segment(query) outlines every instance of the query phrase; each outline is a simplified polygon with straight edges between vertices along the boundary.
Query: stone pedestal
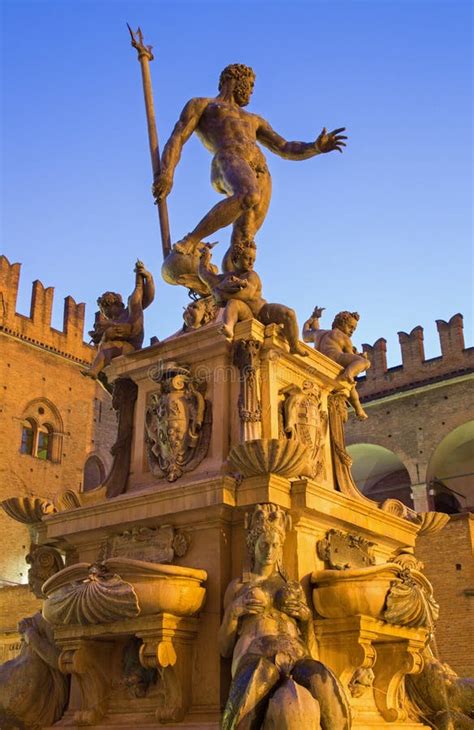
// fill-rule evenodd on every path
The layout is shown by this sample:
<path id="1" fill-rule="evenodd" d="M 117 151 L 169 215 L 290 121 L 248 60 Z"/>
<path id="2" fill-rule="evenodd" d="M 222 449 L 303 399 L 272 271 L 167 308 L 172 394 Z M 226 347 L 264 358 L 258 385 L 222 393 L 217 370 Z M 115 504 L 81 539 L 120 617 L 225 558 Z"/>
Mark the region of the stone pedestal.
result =
<path id="1" fill-rule="evenodd" d="M 272 502 L 290 512 L 293 526 L 284 546 L 284 562 L 291 578 L 301 580 L 310 601 L 310 573 L 325 568 L 315 546 L 333 528 L 371 541 L 376 562 L 385 562 L 402 548 L 413 547 L 419 526 L 403 518 L 401 508 L 395 503 L 384 510 L 360 494 L 353 482 L 343 441 L 344 396 L 336 379 L 341 369 L 337 364 L 308 346 L 308 357 L 291 355 L 276 326 L 265 327 L 255 320 L 237 324 L 235 342 L 230 344 L 212 324 L 113 361 L 109 378 L 129 378 L 138 386 L 129 478 L 124 493 L 107 500 L 103 491 L 77 498 L 82 506 L 44 517 L 39 539 L 74 553 L 78 561 L 92 563 L 102 559 L 106 545 L 138 528 L 147 528 L 121 554 L 135 559 L 140 553 L 140 539 L 153 541 L 157 526 L 170 526 L 183 537 L 186 549 L 174 551 L 173 564 L 207 571 L 206 602 L 198 616 L 184 617 L 161 614 L 101 625 L 57 627 L 55 636 L 61 648 L 61 669 L 71 673 L 73 684 L 71 705 L 61 724 L 86 724 L 94 728 L 158 727 L 168 721 L 181 728 L 218 728 L 230 681 L 230 662 L 220 658 L 217 639 L 226 587 L 245 567 L 243 516 L 259 503 Z M 334 669 L 346 688 L 354 711 L 354 728 L 420 728 L 399 705 L 405 674 L 421 670 L 420 653 L 426 639 L 425 631 L 392 626 L 364 615 L 341 620 L 316 619 L 320 659 Z M 120 682 L 120 654 L 125 638 L 134 635 L 142 641 L 140 660 L 143 666 L 159 670 L 156 688 L 143 698 L 129 698 Z M 179 418 L 201 420 L 176 460 L 173 446 L 179 419 L 158 420 L 159 398 L 166 392 L 166 409 L 181 409 Z M 373 670 L 373 684 L 359 697 L 351 697 L 349 685 L 358 667 Z M 176 466 L 169 469 L 170 453 Z"/>

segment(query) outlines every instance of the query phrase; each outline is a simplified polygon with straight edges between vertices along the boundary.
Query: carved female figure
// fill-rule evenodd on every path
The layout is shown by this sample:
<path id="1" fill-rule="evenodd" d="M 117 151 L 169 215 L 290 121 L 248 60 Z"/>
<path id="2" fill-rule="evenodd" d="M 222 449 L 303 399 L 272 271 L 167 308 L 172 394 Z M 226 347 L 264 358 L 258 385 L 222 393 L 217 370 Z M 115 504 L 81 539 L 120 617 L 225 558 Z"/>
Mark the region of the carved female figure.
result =
<path id="1" fill-rule="evenodd" d="M 305 727 L 326 730 L 349 730 L 351 725 L 349 707 L 340 684 L 331 671 L 313 657 L 315 645 L 311 613 L 301 586 L 298 582 L 288 580 L 282 568 L 282 549 L 285 536 L 287 520 L 285 513 L 276 505 L 266 504 L 255 507 L 246 537 L 252 565 L 251 571 L 230 583 L 224 599 L 225 611 L 219 634 L 220 649 L 223 656 L 232 658 L 232 682 L 222 722 L 222 730 L 256 730 L 262 726 L 269 713 L 277 715 L 279 729 L 294 728 L 297 720 L 294 707 L 286 707 L 284 701 L 286 688 L 292 687 L 297 698 L 296 703 L 305 718 Z"/>

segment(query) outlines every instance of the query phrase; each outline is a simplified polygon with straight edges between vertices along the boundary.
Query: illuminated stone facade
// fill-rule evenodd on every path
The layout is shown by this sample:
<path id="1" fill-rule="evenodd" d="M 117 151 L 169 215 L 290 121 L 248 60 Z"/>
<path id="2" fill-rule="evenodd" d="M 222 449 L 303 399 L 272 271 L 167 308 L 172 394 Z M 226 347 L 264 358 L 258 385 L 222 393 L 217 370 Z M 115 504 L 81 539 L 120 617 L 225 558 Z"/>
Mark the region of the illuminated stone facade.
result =
<path id="1" fill-rule="evenodd" d="M 107 471 L 111 462 L 109 450 L 115 439 L 116 419 L 108 392 L 98 382 L 82 377 L 80 370 L 91 362 L 95 350 L 83 341 L 85 306 L 77 303 L 70 296 L 65 299 L 63 332 L 50 327 L 54 292 L 52 287 L 45 288 L 39 280 L 33 283 L 30 317 L 17 313 L 16 304 L 20 272 L 20 263 L 10 264 L 6 257 L 0 256 L 0 380 L 2 389 L 0 435 L 3 446 L 0 458 L 0 498 L 4 499 L 17 494 L 25 495 L 34 494 L 51 499 L 67 488 L 81 489 L 93 487 Z M 14 629 L 17 617 L 14 608 L 26 601 L 30 604 L 35 601 L 25 586 L 28 567 L 24 560 L 31 542 L 27 527 L 12 520 L 1 510 L 0 527 L 3 544 L 9 547 L 0 554 L 0 585 L 11 587 L 0 590 L 0 631 Z"/>

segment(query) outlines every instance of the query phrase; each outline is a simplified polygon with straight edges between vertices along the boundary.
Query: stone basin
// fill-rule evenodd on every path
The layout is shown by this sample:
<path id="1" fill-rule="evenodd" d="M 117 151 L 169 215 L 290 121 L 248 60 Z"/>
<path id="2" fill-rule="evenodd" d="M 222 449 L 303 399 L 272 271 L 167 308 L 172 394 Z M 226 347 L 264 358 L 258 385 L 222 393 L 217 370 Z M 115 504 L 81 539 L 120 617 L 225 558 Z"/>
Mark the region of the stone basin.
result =
<path id="1" fill-rule="evenodd" d="M 313 603 L 318 613 L 325 618 L 341 618 L 359 615 L 365 615 L 378 619 L 382 619 L 387 595 L 392 584 L 400 581 L 400 566 L 394 563 L 386 563 L 356 569 L 332 570 L 323 570 L 312 573 L 311 580 L 313 587 Z"/>
<path id="2" fill-rule="evenodd" d="M 206 590 L 202 584 L 207 578 L 207 573 L 202 570 L 166 564 L 153 563 L 125 558 L 109 558 L 99 565 L 91 565 L 87 563 L 78 563 L 60 571 L 47 580 L 42 589 L 46 597 L 43 607 L 44 618 L 55 625 L 78 624 L 84 625 L 110 622 L 140 616 L 168 613 L 178 616 L 192 616 L 200 610 L 205 600 Z"/>

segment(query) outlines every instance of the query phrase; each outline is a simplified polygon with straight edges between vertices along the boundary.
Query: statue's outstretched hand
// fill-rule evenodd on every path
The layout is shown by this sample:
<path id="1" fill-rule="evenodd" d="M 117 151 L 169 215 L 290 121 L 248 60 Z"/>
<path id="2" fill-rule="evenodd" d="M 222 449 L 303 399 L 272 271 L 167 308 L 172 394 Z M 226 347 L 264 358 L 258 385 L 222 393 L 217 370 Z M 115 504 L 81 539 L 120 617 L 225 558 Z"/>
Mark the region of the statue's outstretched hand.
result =
<path id="1" fill-rule="evenodd" d="M 328 133 L 326 128 L 324 128 L 315 143 L 317 148 L 320 153 L 326 153 L 335 150 L 337 150 L 342 153 L 342 147 L 346 146 L 345 140 L 348 138 L 340 133 L 345 131 L 345 128 L 338 128 Z"/>
<path id="2" fill-rule="evenodd" d="M 167 197 L 171 191 L 173 185 L 173 181 L 172 176 L 164 172 L 162 172 L 155 180 L 152 187 L 152 193 L 154 197 L 157 202 Z"/>

